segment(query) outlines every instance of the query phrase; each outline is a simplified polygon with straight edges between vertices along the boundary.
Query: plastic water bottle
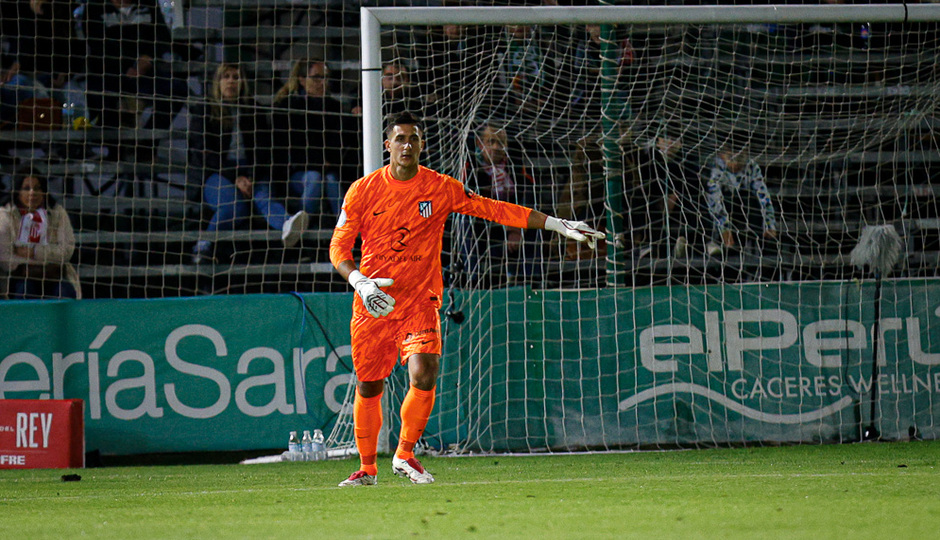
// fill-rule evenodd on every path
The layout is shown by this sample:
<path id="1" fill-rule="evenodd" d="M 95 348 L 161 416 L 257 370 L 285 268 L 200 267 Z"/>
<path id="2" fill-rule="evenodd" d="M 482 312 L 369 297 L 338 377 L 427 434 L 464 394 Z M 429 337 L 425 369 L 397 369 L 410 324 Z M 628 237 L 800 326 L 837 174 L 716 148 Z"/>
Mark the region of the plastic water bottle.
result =
<path id="1" fill-rule="evenodd" d="M 62 108 L 62 112 L 63 126 L 67 129 L 74 129 L 75 115 L 75 110 L 71 103 L 63 103 Z"/>
<path id="2" fill-rule="evenodd" d="M 288 461 L 298 461 L 302 459 L 302 451 L 300 438 L 298 436 L 296 431 L 291 431 L 288 444 Z"/>
<path id="3" fill-rule="evenodd" d="M 84 83 L 71 80 L 60 89 L 56 91 L 56 97 L 62 104 L 62 109 L 63 121 L 67 129 L 87 129 L 92 124 L 88 119 L 88 113 L 85 95 L 85 88 Z"/>
<path id="4" fill-rule="evenodd" d="M 305 430 L 303 436 L 301 440 L 301 448 L 305 461 L 316 459 L 314 453 L 314 444 L 313 439 L 309 430 Z"/>
<path id="5" fill-rule="evenodd" d="M 179 26 L 178 21 L 176 21 L 175 12 L 175 0 L 160 0 L 159 3 L 164 19 L 166 26 L 170 28 L 171 30 Z"/>
<path id="6" fill-rule="evenodd" d="M 326 460 L 327 456 L 324 435 L 320 429 L 315 429 L 313 434 L 312 441 L 314 460 Z"/>

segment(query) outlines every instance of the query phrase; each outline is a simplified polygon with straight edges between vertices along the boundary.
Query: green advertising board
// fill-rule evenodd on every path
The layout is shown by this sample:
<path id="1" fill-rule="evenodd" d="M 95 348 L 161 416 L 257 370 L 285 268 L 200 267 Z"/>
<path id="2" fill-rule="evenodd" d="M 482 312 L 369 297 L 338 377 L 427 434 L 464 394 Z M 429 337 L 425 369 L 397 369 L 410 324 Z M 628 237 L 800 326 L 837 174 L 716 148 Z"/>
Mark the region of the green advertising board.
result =
<path id="1" fill-rule="evenodd" d="M 86 401 L 86 447 L 110 454 L 285 448 L 289 431 L 327 427 L 341 407 L 352 369 L 349 342 L 350 294 L 328 295 L 261 295 L 149 300 L 109 300 L 0 303 L 0 319 L 4 320 L 0 334 L 0 398 L 39 399 L 79 398 Z"/>
<path id="2" fill-rule="evenodd" d="M 434 447 L 489 451 L 573 450 L 721 444 L 852 441 L 871 423 L 888 439 L 937 438 L 940 421 L 940 280 L 889 280 L 882 286 L 880 331 L 873 335 L 875 306 L 873 283 L 835 282 L 551 291 L 516 288 L 475 292 L 455 291 L 454 300 L 467 317 L 460 325 L 444 316 L 444 353 L 436 407 L 424 437 Z M 351 377 L 349 330 L 351 293 L 334 294 L 258 295 L 149 300 L 0 302 L 0 398 L 39 399 L 79 398 L 85 400 L 87 447 L 107 454 L 264 449 L 285 447 L 288 431 L 330 427 L 340 409 Z M 407 383 L 389 388 L 393 408 Z M 386 415 L 394 437 L 398 414 Z M 404 369 L 393 376 L 403 382 Z"/>
<path id="3" fill-rule="evenodd" d="M 439 388 L 443 401 L 458 403 L 452 410 L 441 407 L 443 440 L 459 439 L 463 448 L 487 451 L 543 451 L 756 443 L 841 442 L 858 440 L 862 431 L 873 425 L 884 438 L 897 440 L 913 436 L 935 439 L 940 434 L 940 291 L 937 280 L 891 280 L 884 283 L 880 301 L 881 316 L 877 335 L 878 365 L 875 370 L 875 288 L 872 282 L 823 282 L 625 289 L 491 291 L 461 300 L 463 305 L 480 306 L 469 320 L 448 334 L 449 356 L 459 357 L 459 366 L 448 365 Z"/>

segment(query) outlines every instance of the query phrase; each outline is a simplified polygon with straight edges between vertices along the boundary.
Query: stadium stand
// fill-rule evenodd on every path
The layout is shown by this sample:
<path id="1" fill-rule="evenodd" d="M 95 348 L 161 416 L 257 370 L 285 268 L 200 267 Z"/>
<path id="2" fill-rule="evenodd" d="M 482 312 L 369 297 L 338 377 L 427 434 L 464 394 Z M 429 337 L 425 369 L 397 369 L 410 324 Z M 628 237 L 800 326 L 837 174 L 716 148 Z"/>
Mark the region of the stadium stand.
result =
<path id="1" fill-rule="evenodd" d="M 187 177 L 186 107 L 167 130 L 117 129 L 0 130 L 0 172 L 8 189 L 10 176 L 28 161 L 52 180 L 53 189 L 73 217 L 78 247 L 75 260 L 87 298 L 119 298 L 307 290 L 346 290 L 345 284 L 334 276 L 325 252 L 332 232 L 326 227 L 305 232 L 300 250 L 277 249 L 278 233 L 261 229 L 226 232 L 215 238 L 228 244 L 229 259 L 214 265 L 191 265 L 187 257 L 197 239 L 204 214 L 193 179 Z M 760 279 L 841 279 L 855 275 L 847 259 L 862 223 L 886 219 L 902 227 L 910 255 L 898 275 L 935 277 L 940 263 L 940 216 L 937 209 L 938 188 L 932 180 L 940 169 L 940 146 L 935 136 L 936 120 L 930 117 L 907 126 L 893 144 L 881 149 L 850 152 L 844 162 L 828 163 L 795 155 L 786 165 L 778 158 L 761 163 L 776 204 L 783 214 L 780 255 L 769 257 L 740 253 L 720 260 L 700 252 L 681 259 L 667 255 L 627 259 L 625 270 L 635 284 L 711 282 Z M 187 80 L 197 99 L 214 68 L 223 60 L 236 59 L 249 70 L 259 100 L 268 104 L 294 59 L 313 51 L 323 55 L 334 75 L 335 95 L 349 107 L 360 99 L 358 2 L 326 0 L 304 2 L 302 7 L 290 0 L 194 0 L 176 16 L 182 20 L 172 28 L 173 39 L 203 51 L 200 59 L 165 58 L 163 67 Z M 903 101 L 931 89 L 916 82 L 893 86 L 873 84 L 871 73 L 850 73 L 837 82 L 840 95 L 834 96 L 827 66 L 861 56 L 882 55 L 888 64 L 907 55 L 905 44 L 884 43 L 877 51 L 849 46 L 807 62 L 791 44 L 784 51 L 743 43 L 739 33 L 717 42 L 732 44 L 708 57 L 677 56 L 661 62 L 682 62 L 687 85 L 692 86 L 717 72 L 740 79 L 742 49 L 759 65 L 764 57 L 770 70 L 788 63 L 760 55 L 790 54 L 802 70 L 780 71 L 769 86 L 749 89 L 754 97 L 782 112 L 834 109 L 856 112 L 859 117 L 817 121 L 802 115 L 785 137 L 805 133 L 840 133 L 839 140 L 859 136 L 874 126 L 863 107 L 874 98 L 903 110 Z M 603 277 L 603 259 L 562 260 L 544 285 L 596 286 Z M 543 177 L 570 176 L 570 160 L 552 153 L 536 158 Z M 649 43 L 666 41 L 661 29 L 639 30 L 635 37 Z M 126 148 L 153 148 L 153 152 L 104 152 L 115 142 Z M 642 115 L 644 91 L 632 94 L 632 109 Z M 711 105 L 706 98 L 693 105 L 706 111 Z M 556 201 L 558 185 L 549 187 Z M 897 180 L 914 176 L 913 183 Z"/>

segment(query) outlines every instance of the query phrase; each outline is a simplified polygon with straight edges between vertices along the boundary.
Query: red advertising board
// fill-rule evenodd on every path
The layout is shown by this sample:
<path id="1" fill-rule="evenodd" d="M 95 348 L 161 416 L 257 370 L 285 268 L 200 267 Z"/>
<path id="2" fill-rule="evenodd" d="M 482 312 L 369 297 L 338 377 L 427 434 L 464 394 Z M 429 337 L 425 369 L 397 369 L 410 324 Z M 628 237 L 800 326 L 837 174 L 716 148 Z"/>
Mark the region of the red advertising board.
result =
<path id="1" fill-rule="evenodd" d="M 26 400 L 0 399 L 0 469 L 73 468 L 84 468 L 84 413 L 82 400 Z"/>

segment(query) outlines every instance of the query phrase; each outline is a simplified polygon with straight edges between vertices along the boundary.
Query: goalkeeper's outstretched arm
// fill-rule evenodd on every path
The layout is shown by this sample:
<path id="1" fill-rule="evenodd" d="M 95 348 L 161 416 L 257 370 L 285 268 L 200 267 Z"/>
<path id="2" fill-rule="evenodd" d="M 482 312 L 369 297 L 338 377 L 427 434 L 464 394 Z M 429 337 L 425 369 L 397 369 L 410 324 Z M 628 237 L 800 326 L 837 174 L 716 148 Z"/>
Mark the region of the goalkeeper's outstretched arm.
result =
<path id="1" fill-rule="evenodd" d="M 594 250 L 597 239 L 605 238 L 605 234 L 592 228 L 583 222 L 579 221 L 572 221 L 560 219 L 550 216 L 533 209 L 529 216 L 527 224 L 527 228 L 532 229 L 541 229 L 550 230 L 568 238 L 581 242 L 587 242 L 590 248 Z"/>

